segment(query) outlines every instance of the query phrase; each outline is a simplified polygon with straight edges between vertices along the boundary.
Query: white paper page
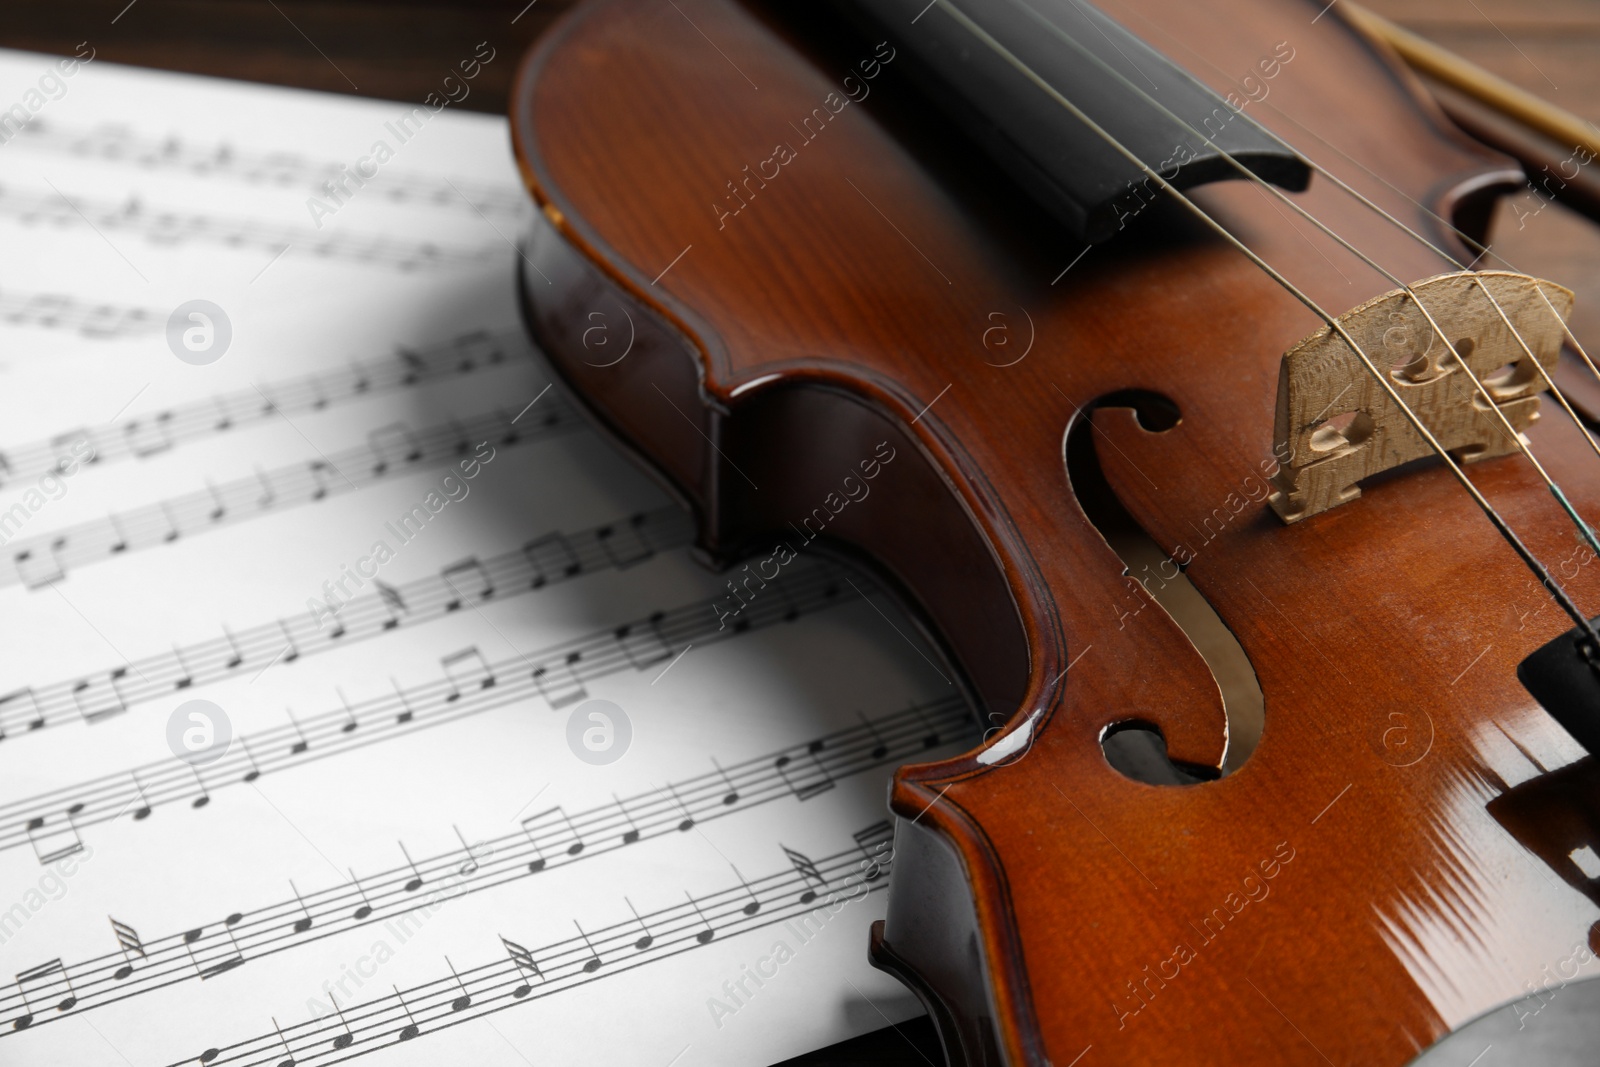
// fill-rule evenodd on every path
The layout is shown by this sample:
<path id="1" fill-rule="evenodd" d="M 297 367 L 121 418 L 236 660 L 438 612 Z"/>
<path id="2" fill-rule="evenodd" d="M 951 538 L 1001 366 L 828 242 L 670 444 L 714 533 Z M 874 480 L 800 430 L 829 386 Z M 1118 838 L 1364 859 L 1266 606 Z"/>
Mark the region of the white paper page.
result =
<path id="1" fill-rule="evenodd" d="M 888 775 L 896 764 L 955 752 L 973 733 L 955 690 L 879 591 L 801 550 L 776 581 L 748 587 L 739 626 L 718 627 L 726 584 L 688 559 L 689 523 L 641 473 L 583 425 L 521 333 L 514 304 L 515 241 L 526 219 L 503 120 L 444 109 L 419 120 L 409 107 L 80 62 L 68 77 L 51 56 L 0 52 L 0 102 L 19 101 L 29 123 L 0 123 L 0 695 L 0 1063 L 24 1065 L 326 1064 L 369 1053 L 399 1064 L 764 1064 L 916 1015 L 915 999 L 865 962 L 866 929 L 884 910 Z M 334 196 L 319 187 L 344 165 L 377 175 Z"/>

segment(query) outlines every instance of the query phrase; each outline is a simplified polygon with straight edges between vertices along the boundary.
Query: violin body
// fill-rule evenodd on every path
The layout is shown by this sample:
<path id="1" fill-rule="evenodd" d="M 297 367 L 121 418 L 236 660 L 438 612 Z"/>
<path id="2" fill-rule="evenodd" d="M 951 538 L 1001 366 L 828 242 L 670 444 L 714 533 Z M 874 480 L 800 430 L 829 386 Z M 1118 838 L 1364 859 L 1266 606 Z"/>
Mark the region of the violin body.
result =
<path id="1" fill-rule="evenodd" d="M 795 553 L 843 554 L 871 566 L 947 655 L 949 676 L 1001 730 L 966 756 L 899 770 L 889 800 L 899 819 L 888 920 L 873 936 L 874 961 L 910 983 L 931 1011 L 951 1063 L 1402 1064 L 1480 1015 L 1595 969 L 1600 893 L 1570 855 L 1600 841 L 1591 764 L 1516 679 L 1521 660 L 1570 626 L 1440 463 L 1415 463 L 1333 510 L 1287 526 L 1267 506 L 1280 359 L 1322 323 L 1243 256 L 1157 197 L 1110 242 L 1084 250 L 926 107 L 898 68 L 895 43 L 834 32 L 828 19 L 723 0 L 588 0 L 545 37 L 520 72 L 512 134 L 539 215 L 520 280 L 529 328 L 598 424 L 641 457 L 698 519 L 698 547 L 750 597 Z M 1508 162 L 1456 134 L 1386 52 L 1320 5 L 1275 0 L 1115 0 L 1103 11 L 1223 94 L 1246 74 L 1271 91 L 1249 114 L 1462 260 L 1474 258 L 1437 216 L 1481 228 L 1493 194 L 1522 180 Z M 1172 558 L 1236 637 L 1262 691 L 1264 726 L 1257 746 L 1230 722 L 1208 661 L 1128 569 L 1086 510 L 1087 482 L 1068 473 L 1072 449 L 1098 470 L 1095 482 Z M 1196 189 L 1192 197 L 1323 305 L 1344 312 L 1395 287 L 1245 181 Z M 1579 604 L 1600 604 L 1600 579 L 1527 463 L 1505 456 L 1471 465 L 1472 478 L 1554 571 Z M 1323 180 L 1295 199 L 1407 281 L 1444 273 L 1448 264 Z M 1582 514 L 1600 512 L 1600 486 L 1580 431 L 1549 408 L 1527 435 Z M 1107 762 L 1103 737 L 1134 722 L 1158 731 L 1174 764 L 1211 769 L 1214 780 L 1163 786 L 1130 779 Z M 736 625 L 737 596 L 714 609 Z"/>

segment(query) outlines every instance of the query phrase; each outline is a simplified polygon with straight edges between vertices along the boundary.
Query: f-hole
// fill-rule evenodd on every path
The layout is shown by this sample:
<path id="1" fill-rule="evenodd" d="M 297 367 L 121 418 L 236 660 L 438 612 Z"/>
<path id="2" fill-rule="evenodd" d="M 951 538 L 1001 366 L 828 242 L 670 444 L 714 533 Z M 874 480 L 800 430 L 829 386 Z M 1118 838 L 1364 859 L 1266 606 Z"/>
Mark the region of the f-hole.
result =
<path id="1" fill-rule="evenodd" d="M 1204 597 L 1125 508 L 1107 481 L 1098 456 L 1098 439 L 1091 422 L 1095 410 L 1108 407 L 1132 408 L 1141 428 L 1154 433 L 1167 432 L 1180 422 L 1180 411 L 1170 399 L 1148 390 L 1128 390 L 1106 395 L 1087 407 L 1070 427 L 1065 446 L 1067 475 L 1079 505 L 1124 565 L 1124 576 L 1139 583 L 1187 636 L 1209 668 L 1221 694 L 1228 722 L 1229 740 L 1221 773 L 1229 774 L 1241 767 L 1259 742 L 1264 718 L 1263 695 L 1253 667 L 1234 635 Z M 1190 784 L 1218 776 L 1216 770 L 1175 764 L 1167 757 L 1164 740 L 1155 726 L 1134 715 L 1105 729 L 1100 740 L 1108 762 L 1125 776 L 1156 785 Z"/>

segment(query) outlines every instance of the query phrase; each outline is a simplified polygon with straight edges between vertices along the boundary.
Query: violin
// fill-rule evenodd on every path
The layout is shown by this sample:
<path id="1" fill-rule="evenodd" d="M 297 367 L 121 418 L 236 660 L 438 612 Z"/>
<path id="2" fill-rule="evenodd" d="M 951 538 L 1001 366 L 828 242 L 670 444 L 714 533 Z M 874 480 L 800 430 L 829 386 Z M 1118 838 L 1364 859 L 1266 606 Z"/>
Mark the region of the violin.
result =
<path id="1" fill-rule="evenodd" d="M 1479 270 L 1493 200 L 1523 182 L 1510 161 L 1452 129 L 1390 50 L 1333 7 L 1293 0 L 872 0 L 824 5 L 586 0 L 543 38 L 519 71 L 512 116 L 515 151 L 539 215 L 524 243 L 519 283 L 526 324 L 592 418 L 695 514 L 699 551 L 730 572 L 729 596 L 706 607 L 727 624 L 799 555 L 834 555 L 871 567 L 940 650 L 989 733 L 974 752 L 897 771 L 889 800 L 898 821 L 887 919 L 871 931 L 870 958 L 917 992 L 953 1065 L 1469 1063 L 1488 1044 L 1538 1062 L 1591 1062 L 1600 1026 L 1600 857 L 1596 611 L 1600 447 L 1554 380 L 1582 346 L 1566 327 L 1570 292 L 1513 270 Z"/>

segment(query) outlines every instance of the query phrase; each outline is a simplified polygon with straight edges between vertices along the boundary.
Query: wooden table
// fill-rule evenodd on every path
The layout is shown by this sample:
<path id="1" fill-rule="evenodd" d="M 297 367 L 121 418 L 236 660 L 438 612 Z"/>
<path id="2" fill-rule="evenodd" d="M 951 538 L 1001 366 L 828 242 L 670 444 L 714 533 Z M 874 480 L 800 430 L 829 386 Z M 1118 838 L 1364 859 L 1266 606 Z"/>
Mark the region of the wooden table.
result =
<path id="1" fill-rule="evenodd" d="M 0 46 L 70 54 L 85 39 L 108 61 L 397 100 L 420 100 L 436 86 L 442 68 L 483 40 L 509 59 L 516 56 L 575 0 L 325 0 L 102 0 L 65 4 L 50 0 L 9 0 L 0 25 Z M 1600 3 L 1575 0 L 1365 0 L 1368 7 L 1595 123 L 1600 119 Z M 1574 222 L 1574 214 L 1556 205 L 1519 220 L 1517 208 L 1503 202 L 1497 222 L 1495 250 L 1524 271 L 1564 283 L 1580 293 L 1574 324 L 1582 338 L 1600 335 L 1600 229 Z M 488 65 L 461 107 L 504 114 L 515 59 Z"/>
<path id="2" fill-rule="evenodd" d="M 0 29 L 0 46 L 69 55 L 88 40 L 101 60 L 386 99 L 421 100 L 455 59 L 485 40 L 504 58 L 485 68 L 461 107 L 503 115 L 517 56 L 575 0 L 391 0 L 384 2 L 349 0 L 109 0 L 64 4 L 57 0 L 8 0 Z M 1367 0 L 1366 6 L 1589 120 L 1600 124 L 1600 4 L 1577 0 Z M 1493 251 L 1521 270 L 1566 284 L 1580 294 L 1573 326 L 1600 356 L 1600 227 L 1556 204 L 1531 213 L 1534 204 L 1506 201 L 1495 219 Z M 793 1060 L 784 1067 L 918 1067 L 939 1062 L 938 1042 L 924 1019 Z"/>

